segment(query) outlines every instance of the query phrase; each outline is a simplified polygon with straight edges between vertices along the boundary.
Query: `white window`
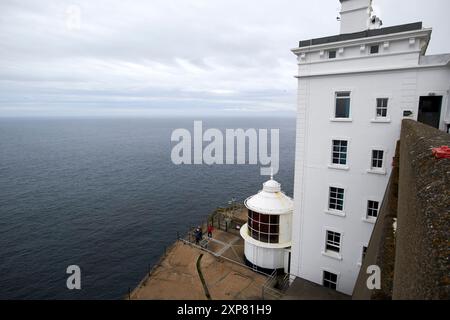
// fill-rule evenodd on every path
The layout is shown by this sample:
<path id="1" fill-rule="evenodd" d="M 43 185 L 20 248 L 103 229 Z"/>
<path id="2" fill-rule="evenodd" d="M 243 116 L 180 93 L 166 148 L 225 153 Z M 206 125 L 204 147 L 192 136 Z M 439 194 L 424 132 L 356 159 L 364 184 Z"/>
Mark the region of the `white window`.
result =
<path id="1" fill-rule="evenodd" d="M 329 51 L 328 52 L 328 57 L 329 59 L 333 59 L 336 58 L 336 50 L 331 50 Z"/>
<path id="2" fill-rule="evenodd" d="M 376 117 L 379 118 L 385 118 L 387 117 L 388 105 L 388 98 L 377 98 L 376 113 Z"/>
<path id="3" fill-rule="evenodd" d="M 332 154 L 332 164 L 339 165 L 346 165 L 347 163 L 347 153 L 348 141 L 344 140 L 333 140 L 332 143 L 332 149 L 333 147 Z"/>
<path id="4" fill-rule="evenodd" d="M 337 232 L 329 231 L 327 229 L 326 234 L 326 245 L 325 247 L 326 251 L 330 252 L 330 251 L 338 253 L 340 252 L 341 236 L 341 234 Z"/>
<path id="5" fill-rule="evenodd" d="M 335 95 L 335 118 L 350 118 L 350 92 L 336 92 Z"/>
<path id="6" fill-rule="evenodd" d="M 337 274 L 332 273 L 328 271 L 323 271 L 323 286 L 331 289 L 336 290 L 337 284 Z"/>
<path id="7" fill-rule="evenodd" d="M 379 207 L 379 203 L 378 201 L 368 200 L 367 209 L 367 218 L 370 219 L 376 219 L 378 215 Z"/>
<path id="8" fill-rule="evenodd" d="M 382 169 L 383 167 L 384 150 L 372 150 L 372 157 L 371 164 L 371 168 L 376 170 L 377 169 Z"/>
<path id="9" fill-rule="evenodd" d="M 342 188 L 334 187 L 330 187 L 329 190 L 329 205 L 328 209 L 331 210 L 343 211 L 344 203 L 344 189 Z"/>

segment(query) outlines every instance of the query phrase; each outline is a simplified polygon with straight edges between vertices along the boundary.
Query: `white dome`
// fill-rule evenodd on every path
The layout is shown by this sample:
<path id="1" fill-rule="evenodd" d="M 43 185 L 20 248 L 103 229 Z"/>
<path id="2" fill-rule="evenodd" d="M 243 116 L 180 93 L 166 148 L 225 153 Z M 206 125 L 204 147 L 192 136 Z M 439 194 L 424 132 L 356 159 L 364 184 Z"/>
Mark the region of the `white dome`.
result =
<path id="1" fill-rule="evenodd" d="M 256 194 L 246 199 L 244 203 L 247 208 L 253 211 L 264 214 L 287 214 L 292 212 L 293 208 L 293 200 L 282 192 L 281 191 L 281 184 L 272 179 L 267 181 L 263 185 L 263 189 Z"/>

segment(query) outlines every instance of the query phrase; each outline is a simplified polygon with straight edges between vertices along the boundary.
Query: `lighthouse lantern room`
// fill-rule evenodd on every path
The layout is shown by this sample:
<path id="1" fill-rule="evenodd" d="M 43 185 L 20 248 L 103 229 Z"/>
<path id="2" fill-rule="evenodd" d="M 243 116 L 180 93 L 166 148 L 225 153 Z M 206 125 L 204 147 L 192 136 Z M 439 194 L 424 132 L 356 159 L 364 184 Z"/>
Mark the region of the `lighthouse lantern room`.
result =
<path id="1" fill-rule="evenodd" d="M 284 269 L 285 273 L 289 271 L 289 260 L 291 241 L 291 227 L 293 207 L 293 200 L 281 191 L 281 185 L 271 177 L 271 179 L 265 182 L 261 191 L 245 200 L 245 205 L 248 210 L 248 220 L 246 224 L 242 226 L 240 233 L 245 243 L 244 251 L 246 264 L 254 268 L 267 273 L 273 272 L 273 270 Z"/>

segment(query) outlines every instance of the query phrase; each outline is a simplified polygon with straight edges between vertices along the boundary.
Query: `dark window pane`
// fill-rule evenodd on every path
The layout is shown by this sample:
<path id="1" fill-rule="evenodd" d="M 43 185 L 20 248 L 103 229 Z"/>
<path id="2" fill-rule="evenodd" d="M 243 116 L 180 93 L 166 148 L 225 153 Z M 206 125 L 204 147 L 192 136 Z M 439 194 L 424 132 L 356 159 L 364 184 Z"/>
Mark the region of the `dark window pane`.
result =
<path id="1" fill-rule="evenodd" d="M 264 242 L 268 243 L 269 241 L 269 239 L 268 234 L 264 233 L 260 233 L 260 241 L 263 242 Z"/>
<path id="2" fill-rule="evenodd" d="M 336 51 L 334 50 L 328 52 L 328 57 L 331 59 L 336 58 Z"/>
<path id="3" fill-rule="evenodd" d="M 340 99 L 336 99 L 336 112 L 335 117 L 338 118 L 347 118 L 349 117 L 350 103 L 350 99 L 344 98 L 338 98 Z"/>
<path id="4" fill-rule="evenodd" d="M 332 251 L 335 252 L 339 252 L 339 248 L 335 246 L 328 244 L 326 246 L 326 250 Z"/>
<path id="5" fill-rule="evenodd" d="M 272 224 L 279 224 L 279 216 L 277 215 L 271 215 L 270 222 Z"/>
<path id="6" fill-rule="evenodd" d="M 261 223 L 259 227 L 261 229 L 258 229 L 262 232 L 267 233 L 269 232 L 269 226 L 270 225 Z"/>
<path id="7" fill-rule="evenodd" d="M 269 215 L 261 214 L 260 217 L 260 221 L 264 223 L 269 223 L 270 219 L 270 216 Z"/>
<path id="8" fill-rule="evenodd" d="M 379 52 L 379 47 L 378 45 L 374 45 L 370 47 L 370 52 L 371 54 L 375 54 Z"/>
<path id="9" fill-rule="evenodd" d="M 279 225 L 270 225 L 270 233 L 278 233 L 279 229 Z"/>
<path id="10" fill-rule="evenodd" d="M 270 235 L 270 243 L 278 243 L 279 241 L 278 234 L 274 235 L 272 235 L 274 234 Z"/>

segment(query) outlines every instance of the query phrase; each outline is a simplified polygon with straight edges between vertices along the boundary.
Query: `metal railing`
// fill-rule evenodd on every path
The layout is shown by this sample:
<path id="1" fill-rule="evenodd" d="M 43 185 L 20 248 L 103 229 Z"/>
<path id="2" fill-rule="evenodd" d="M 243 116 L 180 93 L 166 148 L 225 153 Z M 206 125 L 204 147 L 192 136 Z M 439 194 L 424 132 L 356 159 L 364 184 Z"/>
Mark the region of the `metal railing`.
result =
<path id="1" fill-rule="evenodd" d="M 263 300 L 279 300 L 284 296 L 286 291 L 289 287 L 291 276 L 289 273 L 285 273 L 281 274 L 275 269 L 268 278 L 262 288 L 262 296 Z"/>

